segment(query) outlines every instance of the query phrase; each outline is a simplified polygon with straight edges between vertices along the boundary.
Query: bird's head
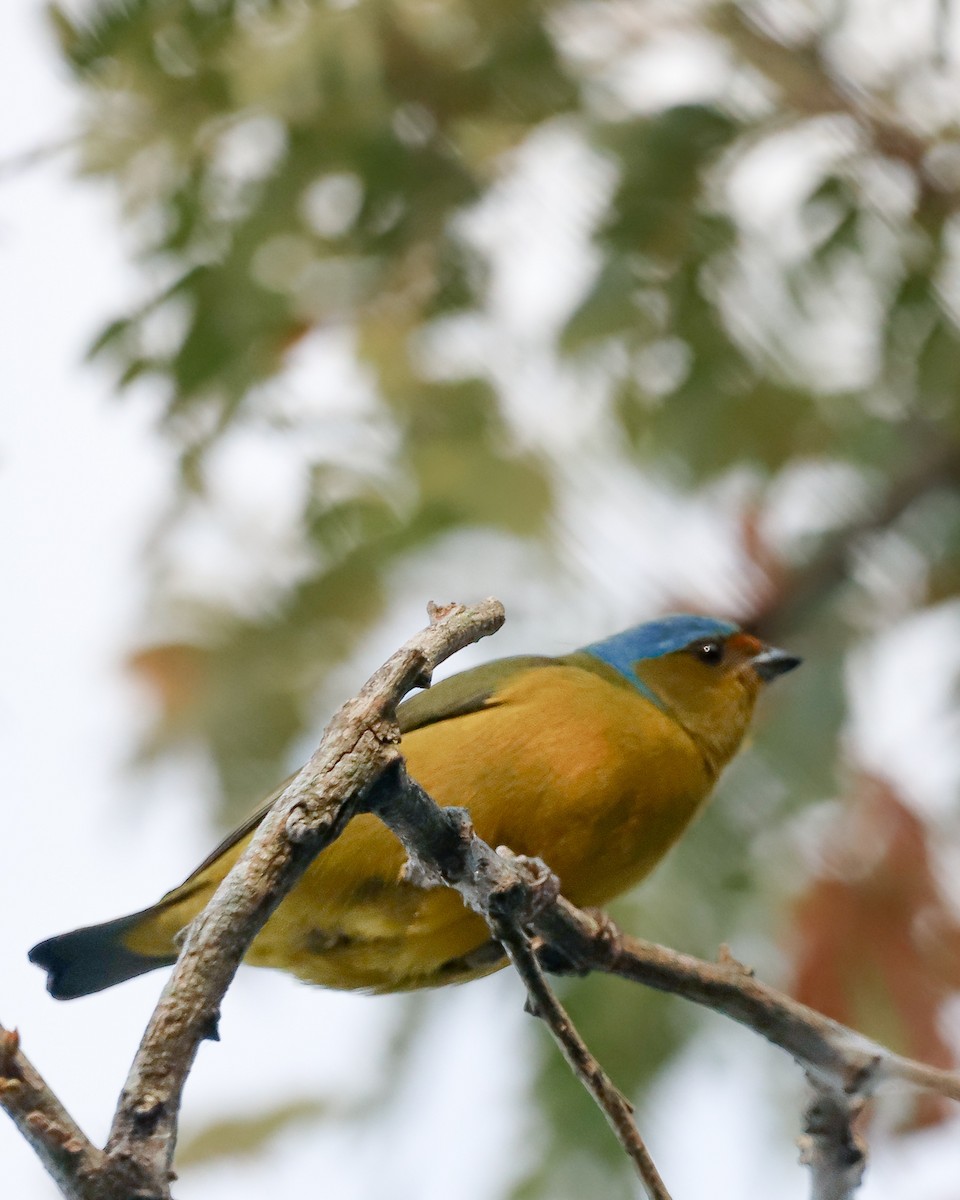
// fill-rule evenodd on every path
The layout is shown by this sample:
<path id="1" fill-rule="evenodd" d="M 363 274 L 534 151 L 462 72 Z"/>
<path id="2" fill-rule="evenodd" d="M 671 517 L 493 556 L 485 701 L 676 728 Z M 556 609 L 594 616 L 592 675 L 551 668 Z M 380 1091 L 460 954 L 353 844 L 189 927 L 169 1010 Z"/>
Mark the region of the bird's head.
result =
<path id="1" fill-rule="evenodd" d="M 800 658 L 768 645 L 734 625 L 711 618 L 686 614 L 666 617 L 637 626 L 585 648 L 586 652 L 615 670 L 647 698 L 679 722 L 692 736 L 718 771 L 735 752 L 747 728 L 757 695 L 764 684 L 798 666 Z"/>

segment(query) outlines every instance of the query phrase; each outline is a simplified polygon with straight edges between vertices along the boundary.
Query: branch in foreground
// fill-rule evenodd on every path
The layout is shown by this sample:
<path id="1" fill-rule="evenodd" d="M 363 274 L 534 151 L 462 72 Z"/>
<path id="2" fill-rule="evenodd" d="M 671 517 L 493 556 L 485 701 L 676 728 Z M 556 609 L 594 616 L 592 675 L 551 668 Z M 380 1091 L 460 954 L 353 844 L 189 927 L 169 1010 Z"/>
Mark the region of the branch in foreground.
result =
<path id="1" fill-rule="evenodd" d="M 332 721 L 319 749 L 278 800 L 202 915 L 192 924 L 178 962 L 145 1035 L 123 1093 L 105 1154 L 93 1148 L 20 1054 L 15 1037 L 6 1034 L 0 1059 L 0 1103 L 23 1129 L 66 1196 L 80 1200 L 167 1200 L 181 1092 L 201 1039 L 215 1035 L 219 1003 L 251 940 L 318 851 L 332 840 L 359 808 L 377 813 L 402 841 L 410 859 L 410 872 L 422 885 L 452 885 L 507 943 L 539 1007 L 578 1069 L 640 1170 L 641 1144 L 625 1102 L 588 1053 L 531 961 L 530 947 L 542 943 L 576 971 L 600 970 L 683 996 L 735 1019 L 785 1049 L 804 1067 L 826 1114 L 832 1104 L 837 1118 L 810 1122 L 810 1159 L 817 1181 L 817 1200 L 848 1198 L 860 1179 L 842 1148 L 854 1145 L 850 1122 L 860 1100 L 891 1078 L 960 1100 L 960 1076 L 902 1058 L 755 980 L 751 972 L 726 954 L 714 965 L 623 934 L 608 921 L 577 909 L 558 896 L 556 880 L 542 864 L 495 851 L 475 836 L 463 810 L 438 807 L 402 769 L 394 711 L 397 701 L 449 653 L 499 627 L 503 610 L 493 601 L 472 610 L 451 609 L 398 653 Z M 653 1197 L 666 1195 L 651 1163 L 652 1172 L 639 1171 Z M 70 1166 L 76 1153 L 84 1164 L 83 1171 Z"/>
<path id="2" fill-rule="evenodd" d="M 855 1123 L 863 1108 L 864 1101 L 857 1097 L 826 1096 L 819 1094 L 806 1110 L 804 1135 L 800 1140 L 801 1162 L 811 1168 L 812 1200 L 848 1200 L 861 1184 L 865 1166 L 865 1145 L 855 1130 Z"/>
<path id="3" fill-rule="evenodd" d="M 651 1200 L 670 1200 L 670 1196 L 633 1118 L 633 1107 L 611 1080 L 591 1053 L 547 981 L 530 941 L 518 923 L 504 920 L 497 923 L 495 932 L 527 989 L 529 1011 L 544 1021 L 574 1073 L 601 1109 L 635 1168 Z"/>
<path id="4" fill-rule="evenodd" d="M 456 651 L 498 630 L 504 619 L 503 607 L 490 599 L 471 609 L 452 605 L 431 611 L 431 624 L 396 653 L 333 718 L 317 751 L 282 793 L 202 914 L 189 927 L 181 954 L 147 1028 L 120 1099 L 104 1153 L 92 1146 L 19 1051 L 16 1035 L 5 1034 L 0 1059 L 0 1103 L 24 1132 L 65 1196 L 77 1200 L 169 1200 L 181 1093 L 201 1041 L 215 1036 L 220 1002 L 253 938 L 316 856 L 344 827 L 374 783 L 399 758 L 395 706 L 412 687 L 428 685 L 433 668 Z M 74 1153 L 82 1156 L 83 1169 L 72 1165 Z"/>
<path id="5" fill-rule="evenodd" d="M 104 1153 L 90 1142 L 20 1049 L 19 1034 L 0 1027 L 0 1103 L 38 1155 L 64 1194 L 68 1196 L 82 1195 L 86 1180 L 102 1169 Z"/>
<path id="6" fill-rule="evenodd" d="M 527 988 L 531 1011 L 545 1021 L 572 1070 L 604 1114 L 633 1165 L 651 1200 L 669 1200 L 669 1194 L 633 1119 L 632 1108 L 593 1057 L 545 979 L 525 928 L 559 898 L 559 881 L 541 861 L 513 855 L 503 846 L 496 852 L 474 833 L 467 810 L 451 807 L 441 808 L 399 764 L 371 790 L 367 806 L 398 836 L 408 854 L 407 876 L 423 887 L 446 885 L 456 889 L 467 904 L 486 919 L 496 940 L 500 942 Z"/>
<path id="7" fill-rule="evenodd" d="M 403 841 L 417 879 L 450 885 L 497 931 L 506 908 L 516 914 L 528 937 L 537 937 L 557 959 L 579 974 L 599 970 L 680 996 L 732 1018 L 788 1052 L 805 1071 L 816 1096 L 808 1124 L 808 1160 L 814 1169 L 815 1200 L 850 1197 L 863 1172 L 863 1153 L 851 1129 L 860 1105 L 886 1081 L 895 1081 L 960 1100 L 960 1075 L 904 1058 L 763 983 L 723 948 L 718 963 L 709 963 L 620 932 L 606 916 L 580 911 L 556 893 L 543 869 L 531 873 L 528 860 L 495 852 L 475 835 L 463 810 L 438 807 L 401 768 L 382 779 L 370 793 L 369 806 Z M 615 1129 L 619 1118 L 615 1109 L 601 1104 Z M 831 1121 L 817 1120 L 817 1114 L 830 1112 Z M 851 1162 L 853 1146 L 859 1151 L 859 1160 Z"/>
<path id="8" fill-rule="evenodd" d="M 537 932 L 582 970 L 600 970 L 678 995 L 736 1020 L 789 1053 L 807 1072 L 813 1087 L 820 1093 L 867 1097 L 888 1081 L 904 1084 L 960 1101 L 960 1074 L 907 1059 L 756 979 L 751 971 L 722 948 L 718 963 L 709 963 L 618 931 L 606 917 L 599 919 L 572 906 L 561 897 L 552 908 L 541 913 L 535 923 Z"/>
<path id="9" fill-rule="evenodd" d="M 413 686 L 428 684 L 433 668 L 457 650 L 497 630 L 505 619 L 501 604 L 490 599 L 472 610 L 455 606 L 430 612 L 435 621 L 392 657 L 332 719 L 316 752 L 281 795 L 203 913 L 190 925 L 181 954 L 148 1026 L 124 1088 L 106 1147 L 113 1159 L 141 1162 L 154 1179 L 170 1175 L 182 1089 L 200 1043 L 216 1029 L 220 1002 L 252 940 L 320 851 L 335 839 L 358 808 L 366 792 L 396 759 L 399 736 L 394 715 L 397 704 Z"/>

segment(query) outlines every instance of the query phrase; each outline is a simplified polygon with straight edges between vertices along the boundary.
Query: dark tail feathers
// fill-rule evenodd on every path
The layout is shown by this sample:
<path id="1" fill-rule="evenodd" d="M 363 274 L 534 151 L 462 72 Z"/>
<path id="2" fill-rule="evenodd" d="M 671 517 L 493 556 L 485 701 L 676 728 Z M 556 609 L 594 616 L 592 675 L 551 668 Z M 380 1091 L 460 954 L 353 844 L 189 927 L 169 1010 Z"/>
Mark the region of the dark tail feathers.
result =
<path id="1" fill-rule="evenodd" d="M 56 999 L 69 999 L 93 993 L 176 961 L 176 955 L 157 957 L 142 955 L 127 949 L 123 942 L 124 936 L 143 920 L 150 910 L 146 910 L 108 922 L 82 928 L 46 939 L 29 950 L 29 960 L 47 971 L 47 990 Z"/>

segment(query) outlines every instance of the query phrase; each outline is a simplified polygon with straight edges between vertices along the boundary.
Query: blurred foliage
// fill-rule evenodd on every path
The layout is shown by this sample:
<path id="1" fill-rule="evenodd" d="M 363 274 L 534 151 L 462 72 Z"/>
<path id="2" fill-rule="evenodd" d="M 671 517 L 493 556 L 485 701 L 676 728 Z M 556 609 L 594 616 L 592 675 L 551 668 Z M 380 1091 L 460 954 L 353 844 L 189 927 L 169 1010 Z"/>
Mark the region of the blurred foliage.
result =
<path id="1" fill-rule="evenodd" d="M 249 1116 L 225 1117 L 209 1124 L 182 1139 L 178 1145 L 177 1157 L 179 1170 L 190 1169 L 226 1156 L 231 1158 L 256 1157 L 280 1134 L 303 1122 L 335 1119 L 343 1114 L 341 1107 L 312 1097 L 304 1096 L 279 1103 L 272 1108 Z"/>
<path id="2" fill-rule="evenodd" d="M 809 655 L 809 664 L 758 737 L 756 759 L 636 903 L 645 930 L 707 954 L 739 928 L 769 939 L 782 885 L 743 859 L 746 838 L 787 827 L 804 804 L 837 794 L 844 778 L 844 678 L 851 650 L 914 613 L 956 598 L 960 576 L 960 226 L 960 124 L 945 26 L 901 46 L 873 33 L 869 6 L 702 3 L 517 3 L 513 0 L 94 0 L 82 18 L 51 9 L 61 48 L 85 99 L 79 147 L 83 169 L 114 182 L 144 275 L 144 302 L 106 328 L 93 350 L 125 384 L 148 377 L 161 389 L 163 426 L 181 467 L 169 517 L 154 546 L 156 639 L 132 660 L 159 698 L 154 753 L 202 737 L 217 765 L 232 815 L 283 774 L 292 742 L 316 723 L 315 700 L 324 679 L 388 613 L 398 569 L 467 530 L 487 529 L 528 546 L 546 544 L 561 561 L 564 489 L 591 453 L 712 505 L 718 478 L 746 481 L 721 505 L 742 563 L 732 614 Z M 870 1029 L 886 1013 L 905 1027 L 905 1043 L 945 1059 L 935 1022 L 955 983 L 908 914 L 944 908 L 924 853 L 929 831 L 891 791 L 884 811 L 909 826 L 906 849 L 813 882 L 794 910 L 798 987 L 819 1005 Z M 264 597 L 196 594 L 175 568 L 177 536 L 217 503 L 212 468 L 243 431 L 286 429 L 307 448 L 306 483 L 294 530 L 298 565 Z M 476 234 L 549 132 L 581 148 L 583 177 L 566 177 L 558 154 L 552 192 L 580 196 L 586 227 L 555 255 L 590 254 L 590 270 L 548 337 L 552 371 L 522 395 L 507 376 L 528 343 L 499 316 L 497 282 L 511 266 L 503 238 Z M 692 1014 L 602 980 L 570 989 L 572 1011 L 621 1082 L 640 1093 L 697 1028 Z M 623 1170 L 615 1146 L 553 1055 L 545 1052 L 535 1088 L 543 1109 L 542 1154 L 516 1194 L 558 1197 L 579 1172 Z M 291 413 L 283 388 L 298 354 L 345 334 L 366 398 L 331 405 L 319 367 L 312 407 Z M 853 979 L 829 973 L 849 949 L 843 930 L 862 948 L 890 932 L 884 958 L 845 960 Z M 599 381 L 600 401 L 566 402 L 550 378 Z M 585 436 L 554 444 L 530 434 L 532 411 L 545 429 L 572 421 Z M 717 608 L 709 579 L 663 599 Z M 778 526 L 784 488 L 808 519 Z M 895 879 L 896 938 L 877 904 Z"/>
<path id="3" fill-rule="evenodd" d="M 885 782 L 866 778 L 859 781 L 853 800 L 840 823 L 820 873 L 798 903 L 792 930 L 795 941 L 793 994 L 806 1003 L 837 1018 L 903 1054 L 937 1066 L 952 1067 L 955 1055 L 938 1024 L 944 1003 L 960 989 L 960 922 L 940 891 L 923 823 Z M 948 1103 L 940 1096 L 909 1097 L 913 1110 L 906 1119 L 911 1125 L 933 1123 L 947 1116 Z"/>

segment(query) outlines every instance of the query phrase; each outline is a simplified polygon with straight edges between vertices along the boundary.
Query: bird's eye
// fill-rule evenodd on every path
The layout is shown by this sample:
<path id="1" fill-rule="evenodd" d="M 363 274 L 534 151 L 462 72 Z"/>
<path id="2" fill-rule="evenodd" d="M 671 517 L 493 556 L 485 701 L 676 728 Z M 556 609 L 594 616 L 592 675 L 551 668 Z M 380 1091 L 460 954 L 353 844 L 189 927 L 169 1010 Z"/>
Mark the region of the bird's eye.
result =
<path id="1" fill-rule="evenodd" d="M 721 662 L 723 655 L 723 647 L 720 641 L 710 640 L 699 644 L 694 647 L 694 653 L 697 659 L 701 662 L 710 665 L 715 665 Z"/>

